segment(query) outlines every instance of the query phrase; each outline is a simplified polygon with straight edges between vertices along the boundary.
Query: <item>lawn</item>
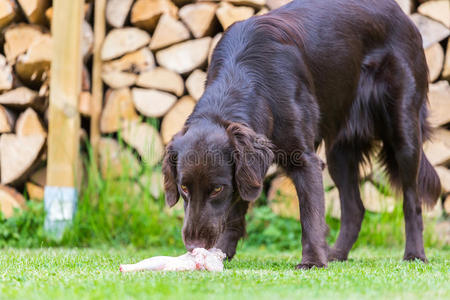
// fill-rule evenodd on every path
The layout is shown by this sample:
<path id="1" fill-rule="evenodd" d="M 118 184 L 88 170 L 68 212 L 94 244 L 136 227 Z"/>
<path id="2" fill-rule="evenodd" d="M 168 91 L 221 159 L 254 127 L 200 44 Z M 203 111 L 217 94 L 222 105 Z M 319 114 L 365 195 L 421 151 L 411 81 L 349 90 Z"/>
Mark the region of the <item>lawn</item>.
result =
<path id="1" fill-rule="evenodd" d="M 294 266 L 299 260 L 299 253 L 272 253 L 265 251 L 247 249 L 238 253 L 237 257 L 231 262 L 227 263 L 223 273 L 190 272 L 172 273 L 145 272 L 128 274 L 120 274 L 117 267 L 121 263 L 130 263 L 155 255 L 176 255 L 182 251 L 158 249 L 147 250 L 121 249 L 75 249 L 56 248 L 34 250 L 6 249 L 0 250 L 0 299 L 97 299 L 101 298 L 116 299 L 142 298 L 149 299 L 169 298 L 184 299 L 250 299 L 283 299 L 287 297 L 306 298 L 359 299 L 363 298 L 392 299 L 404 298 L 450 299 L 450 250 L 428 249 L 429 265 L 418 262 L 407 263 L 401 260 L 402 249 L 359 248 L 352 252 L 350 261 L 343 263 L 330 263 L 327 269 L 300 271 L 294 270 Z"/>

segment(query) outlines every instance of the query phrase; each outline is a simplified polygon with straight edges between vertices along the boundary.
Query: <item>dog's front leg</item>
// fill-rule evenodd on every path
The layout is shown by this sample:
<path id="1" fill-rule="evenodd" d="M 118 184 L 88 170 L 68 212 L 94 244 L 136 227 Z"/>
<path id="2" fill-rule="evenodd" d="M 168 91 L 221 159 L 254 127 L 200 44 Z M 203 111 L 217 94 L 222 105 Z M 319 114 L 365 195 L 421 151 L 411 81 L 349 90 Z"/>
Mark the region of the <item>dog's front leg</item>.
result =
<path id="1" fill-rule="evenodd" d="M 225 224 L 225 229 L 218 240 L 214 247 L 219 249 L 226 254 L 227 259 L 230 260 L 232 259 L 236 252 L 236 248 L 239 240 L 245 235 L 245 217 L 248 207 L 248 202 L 238 198 L 234 201 L 236 201 L 227 217 Z"/>
<path id="2" fill-rule="evenodd" d="M 303 153 L 301 156 L 301 161 L 294 162 L 289 170 L 289 174 L 295 185 L 299 200 L 300 212 L 300 217 L 302 229 L 302 262 L 296 267 L 302 269 L 308 269 L 314 267 L 327 267 L 327 254 L 328 248 L 325 239 L 327 228 L 325 221 L 325 208 L 324 193 L 322 179 L 322 161 L 313 153 Z"/>
<path id="3" fill-rule="evenodd" d="M 234 256 L 236 252 L 236 249 L 239 239 L 244 235 L 240 232 L 228 229 L 222 233 L 218 241 L 214 247 L 215 248 L 222 250 L 226 255 L 227 260 L 231 260 Z"/>

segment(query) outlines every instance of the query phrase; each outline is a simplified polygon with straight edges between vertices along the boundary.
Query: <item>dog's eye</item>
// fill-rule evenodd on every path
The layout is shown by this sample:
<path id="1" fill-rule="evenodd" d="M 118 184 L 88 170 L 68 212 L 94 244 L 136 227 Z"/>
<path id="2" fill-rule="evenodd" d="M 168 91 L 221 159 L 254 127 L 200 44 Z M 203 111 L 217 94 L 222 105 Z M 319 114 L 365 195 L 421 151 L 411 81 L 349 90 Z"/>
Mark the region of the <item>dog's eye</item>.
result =
<path id="1" fill-rule="evenodd" d="M 181 190 L 186 194 L 188 194 L 188 189 L 186 185 L 181 185 Z"/>
<path id="2" fill-rule="evenodd" d="M 215 196 L 221 192 L 222 192 L 223 188 L 223 186 L 216 186 L 213 190 L 211 194 L 213 196 Z"/>

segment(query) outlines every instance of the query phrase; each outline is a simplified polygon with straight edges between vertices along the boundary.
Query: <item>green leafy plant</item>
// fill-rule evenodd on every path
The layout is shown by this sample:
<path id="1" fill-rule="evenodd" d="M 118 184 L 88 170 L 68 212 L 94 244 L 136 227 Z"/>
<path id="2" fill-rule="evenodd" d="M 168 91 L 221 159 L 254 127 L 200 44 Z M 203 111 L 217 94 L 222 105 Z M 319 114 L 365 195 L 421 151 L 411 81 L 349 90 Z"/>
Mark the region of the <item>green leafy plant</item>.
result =
<path id="1" fill-rule="evenodd" d="M 17 211 L 13 216 L 7 219 L 0 213 L 0 248 L 8 246 L 15 247 L 38 247 L 43 244 L 48 245 L 53 245 L 51 241 L 47 240 L 43 229 L 44 217 L 45 216 L 44 212 L 43 203 L 28 202 L 27 209 L 22 212 Z"/>

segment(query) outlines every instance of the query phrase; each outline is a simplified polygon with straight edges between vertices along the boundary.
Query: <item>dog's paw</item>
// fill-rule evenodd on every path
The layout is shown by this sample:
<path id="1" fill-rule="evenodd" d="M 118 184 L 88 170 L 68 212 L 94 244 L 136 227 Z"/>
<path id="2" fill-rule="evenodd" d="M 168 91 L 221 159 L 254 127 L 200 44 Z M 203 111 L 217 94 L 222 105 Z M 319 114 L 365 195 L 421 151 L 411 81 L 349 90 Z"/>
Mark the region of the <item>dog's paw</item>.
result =
<path id="1" fill-rule="evenodd" d="M 314 268 L 326 268 L 327 266 L 327 264 L 319 263 L 301 263 L 294 267 L 298 270 L 308 270 Z"/>
<path id="2" fill-rule="evenodd" d="M 333 247 L 334 248 L 329 248 L 327 257 L 329 262 L 336 261 L 340 261 L 340 262 L 349 260 L 348 259 L 348 252 L 343 251 L 335 248 Z"/>
<path id="3" fill-rule="evenodd" d="M 341 253 L 337 253 L 333 251 L 330 251 L 328 254 L 328 261 L 330 262 L 337 261 L 341 262 L 349 260 L 348 259 L 348 255 L 343 254 Z"/>
<path id="4" fill-rule="evenodd" d="M 408 261 L 412 261 L 419 260 L 425 263 L 428 263 L 428 260 L 425 255 L 406 254 L 405 253 L 403 260 Z"/>

